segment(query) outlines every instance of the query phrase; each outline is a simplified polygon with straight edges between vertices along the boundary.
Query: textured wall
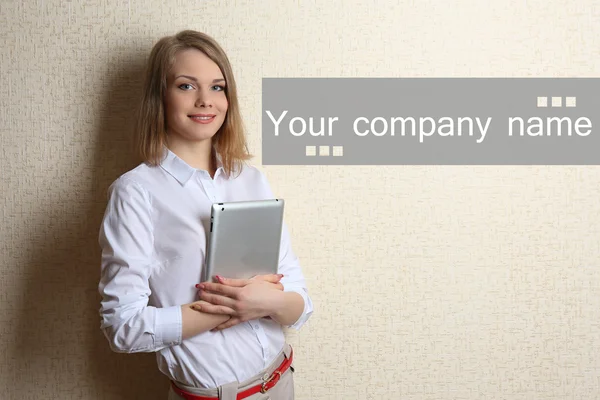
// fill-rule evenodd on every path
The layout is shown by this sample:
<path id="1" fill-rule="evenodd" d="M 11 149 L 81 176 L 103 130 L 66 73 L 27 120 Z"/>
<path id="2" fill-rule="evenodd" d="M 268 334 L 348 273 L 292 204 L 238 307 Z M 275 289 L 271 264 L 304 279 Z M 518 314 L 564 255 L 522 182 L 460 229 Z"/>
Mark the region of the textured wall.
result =
<path id="1" fill-rule="evenodd" d="M 136 164 L 129 150 L 131 119 L 145 58 L 156 39 L 188 27 L 214 35 L 230 55 L 239 84 L 241 102 L 256 165 L 260 166 L 261 77 L 307 76 L 384 77 L 403 76 L 599 76 L 600 8 L 591 0 L 566 3 L 559 0 L 508 1 L 491 4 L 480 1 L 305 1 L 22 1 L 0 1 L 0 102 L 2 222 L 0 226 L 0 366 L 1 398 L 164 399 L 168 384 L 157 371 L 152 355 L 112 354 L 99 330 L 97 283 L 99 270 L 98 227 L 105 205 L 105 191 L 111 181 Z M 600 169 L 596 167 L 519 167 L 357 166 L 351 167 L 263 167 L 276 193 L 287 200 L 286 217 L 317 308 L 308 326 L 288 337 L 297 349 L 297 399 L 547 399 L 600 399 Z"/>

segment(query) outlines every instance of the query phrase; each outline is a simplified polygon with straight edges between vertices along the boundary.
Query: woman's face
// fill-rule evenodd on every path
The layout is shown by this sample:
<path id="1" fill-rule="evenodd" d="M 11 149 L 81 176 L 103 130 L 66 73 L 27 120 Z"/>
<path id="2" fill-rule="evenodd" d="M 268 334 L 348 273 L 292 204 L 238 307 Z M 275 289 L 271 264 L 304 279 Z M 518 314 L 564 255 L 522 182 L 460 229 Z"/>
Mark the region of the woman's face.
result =
<path id="1" fill-rule="evenodd" d="M 228 103 L 225 92 L 225 82 L 224 77 L 218 65 L 202 52 L 196 49 L 186 49 L 177 53 L 176 58 L 167 78 L 167 88 L 165 98 L 165 106 L 167 131 L 168 135 L 176 135 L 178 140 L 193 142 L 210 140 L 223 124 L 228 108 Z"/>

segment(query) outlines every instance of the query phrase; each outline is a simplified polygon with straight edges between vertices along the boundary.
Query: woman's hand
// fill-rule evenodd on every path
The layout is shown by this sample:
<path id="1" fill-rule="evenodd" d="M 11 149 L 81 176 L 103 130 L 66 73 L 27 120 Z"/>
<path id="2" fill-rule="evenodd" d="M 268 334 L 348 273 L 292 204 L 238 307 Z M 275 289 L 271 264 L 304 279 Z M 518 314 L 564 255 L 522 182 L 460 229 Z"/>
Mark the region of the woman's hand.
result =
<path id="1" fill-rule="evenodd" d="M 200 301 L 196 302 L 191 305 L 194 310 L 214 314 L 229 315 L 230 319 L 213 329 L 221 330 L 249 320 L 270 316 L 282 301 L 283 285 L 279 282 L 283 275 L 260 275 L 249 279 L 228 279 L 216 276 L 217 283 L 206 282 L 195 286 L 200 289 L 199 295 Z"/>

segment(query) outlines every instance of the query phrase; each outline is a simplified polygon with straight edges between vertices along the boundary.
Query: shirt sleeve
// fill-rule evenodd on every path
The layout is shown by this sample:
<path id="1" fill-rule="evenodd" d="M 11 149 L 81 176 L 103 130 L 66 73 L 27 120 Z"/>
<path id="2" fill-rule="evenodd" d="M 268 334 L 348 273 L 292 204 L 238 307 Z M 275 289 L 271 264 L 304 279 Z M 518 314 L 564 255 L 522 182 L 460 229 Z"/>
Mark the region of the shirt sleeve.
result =
<path id="1" fill-rule="evenodd" d="M 304 308 L 302 313 L 298 320 L 293 324 L 288 326 L 297 330 L 301 328 L 313 313 L 313 304 L 308 292 L 307 285 L 301 269 L 299 261 L 297 257 L 294 253 L 291 246 L 290 236 L 285 223 L 283 224 L 280 252 L 280 258 L 278 272 L 284 275 L 280 282 L 283 284 L 285 292 L 295 292 L 302 296 L 304 303 Z"/>
<path id="2" fill-rule="evenodd" d="M 304 299 L 304 309 L 297 321 L 288 327 L 298 330 L 303 326 L 313 313 L 313 304 L 308 292 L 307 285 L 300 264 L 299 260 L 292 248 L 290 235 L 285 221 L 283 224 L 279 258 L 278 273 L 285 275 L 280 281 L 284 287 L 284 292 L 296 292 Z M 261 173 L 262 182 L 265 198 L 275 198 L 265 175 Z"/>
<path id="3" fill-rule="evenodd" d="M 98 290 L 102 296 L 100 314 L 102 319 L 101 328 L 109 341 L 112 350 L 118 352 L 154 352 L 166 347 L 181 343 L 182 320 L 180 306 L 158 308 L 147 305 L 150 294 L 149 279 L 153 263 L 153 228 L 150 197 L 140 184 L 128 179 L 120 178 L 112 184 L 109 190 L 109 202 L 100 228 L 99 241 L 102 250 L 101 263 L 101 277 Z"/>

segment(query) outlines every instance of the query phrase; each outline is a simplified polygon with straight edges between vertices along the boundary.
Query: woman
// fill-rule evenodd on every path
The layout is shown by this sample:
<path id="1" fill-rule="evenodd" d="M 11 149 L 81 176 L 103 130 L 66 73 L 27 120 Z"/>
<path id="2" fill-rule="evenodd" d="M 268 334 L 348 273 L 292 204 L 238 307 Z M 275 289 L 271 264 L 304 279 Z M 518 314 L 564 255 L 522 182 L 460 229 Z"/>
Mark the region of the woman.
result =
<path id="1" fill-rule="evenodd" d="M 282 326 L 299 329 L 312 313 L 312 305 L 298 260 L 292 250 L 288 231 L 284 224 L 281 242 L 279 275 L 266 275 L 247 280 L 218 278 L 217 282 L 199 283 L 206 250 L 206 235 L 212 203 L 274 198 L 266 178 L 259 170 L 245 163 L 249 158 L 238 103 L 235 82 L 227 56 L 211 37 L 194 31 L 185 31 L 162 39 L 153 47 L 148 64 L 142 101 L 136 127 L 143 163 L 116 180 L 109 189 L 109 201 L 100 231 L 100 244 L 102 248 L 102 273 L 100 281 L 102 328 L 113 350 L 119 352 L 157 352 L 158 367 L 172 382 L 169 399 L 293 399 L 292 347 L 285 343 Z"/>

